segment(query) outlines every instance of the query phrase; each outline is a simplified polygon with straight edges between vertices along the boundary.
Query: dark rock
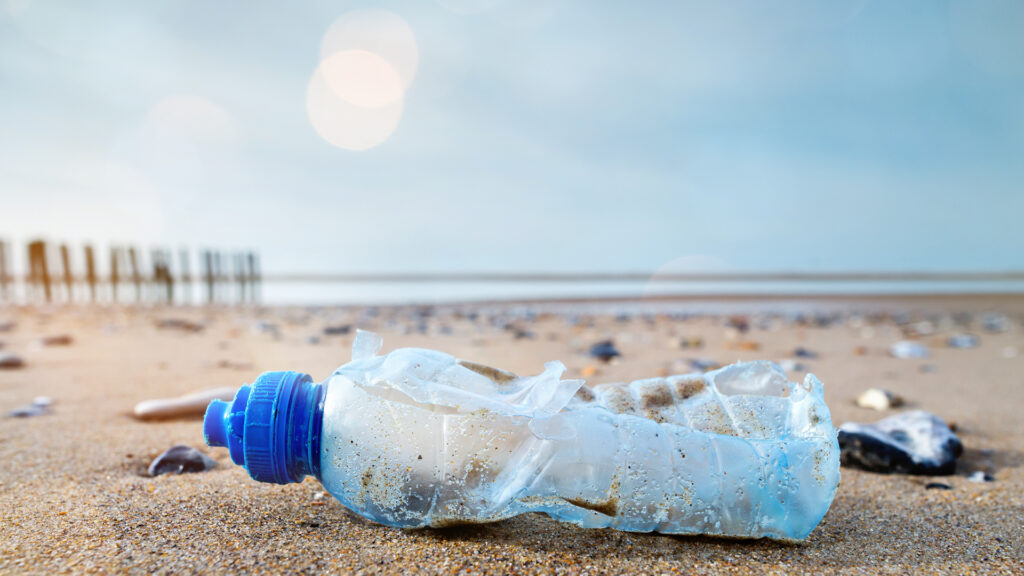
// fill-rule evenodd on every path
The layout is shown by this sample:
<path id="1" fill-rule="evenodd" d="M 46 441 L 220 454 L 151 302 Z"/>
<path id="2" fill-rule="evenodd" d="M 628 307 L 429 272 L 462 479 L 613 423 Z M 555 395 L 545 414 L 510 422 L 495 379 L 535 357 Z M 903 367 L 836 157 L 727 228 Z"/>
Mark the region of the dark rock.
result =
<path id="1" fill-rule="evenodd" d="M 925 489 L 935 489 L 948 490 L 952 490 L 953 487 L 951 485 L 939 482 L 930 482 L 925 485 Z"/>
<path id="2" fill-rule="evenodd" d="M 750 326 L 749 319 L 745 316 L 735 315 L 727 318 L 726 325 L 736 330 L 741 333 L 745 333 L 749 331 Z"/>
<path id="3" fill-rule="evenodd" d="M 8 321 L 4 322 L 0 322 L 0 332 L 8 332 L 13 331 L 16 327 L 16 323 L 12 321 Z"/>
<path id="4" fill-rule="evenodd" d="M 73 342 L 73 337 L 66 334 L 60 334 L 43 337 L 38 341 L 44 346 L 70 346 Z"/>
<path id="5" fill-rule="evenodd" d="M 801 347 L 799 347 L 794 350 L 793 356 L 797 358 L 812 359 L 818 358 L 818 354 L 808 349 Z"/>
<path id="6" fill-rule="evenodd" d="M 682 337 L 679 342 L 679 347 L 685 349 L 700 349 L 704 347 L 704 340 L 700 337 Z"/>
<path id="7" fill-rule="evenodd" d="M 987 314 L 982 319 L 982 326 L 985 331 L 992 333 L 999 333 L 1006 332 L 1009 327 L 1009 321 L 1005 315 L 997 314 Z"/>
<path id="8" fill-rule="evenodd" d="M 185 319 L 175 318 L 166 318 L 155 321 L 155 324 L 158 329 L 177 330 L 188 332 L 200 332 L 205 328 L 202 324 Z"/>
<path id="9" fill-rule="evenodd" d="M 185 445 L 175 445 L 157 457 L 149 466 L 148 473 L 152 476 L 158 476 L 164 474 L 176 474 L 202 472 L 211 469 L 216 466 L 216 461 L 193 447 Z"/>
<path id="10" fill-rule="evenodd" d="M 608 362 L 617 357 L 621 357 L 621 353 L 617 350 L 612 340 L 607 340 L 596 343 L 591 347 L 589 352 L 590 356 L 598 359 L 604 362 Z"/>
<path id="11" fill-rule="evenodd" d="M 34 399 L 32 403 L 15 409 L 7 413 L 7 418 L 24 418 L 38 416 L 51 413 L 52 400 L 47 397 L 41 396 Z"/>
<path id="12" fill-rule="evenodd" d="M 527 330 L 518 328 L 514 330 L 514 337 L 516 340 L 523 339 L 533 339 L 536 337 L 534 332 Z"/>
<path id="13" fill-rule="evenodd" d="M 704 372 L 718 368 L 722 365 L 716 361 L 708 359 L 691 359 L 687 362 L 692 369 Z"/>
<path id="14" fill-rule="evenodd" d="M 352 329 L 352 325 L 344 324 L 342 325 L 328 326 L 323 329 L 323 335 L 346 335 L 350 333 Z"/>
<path id="15" fill-rule="evenodd" d="M 922 411 L 909 411 L 886 418 L 874 424 L 845 423 L 839 428 L 838 439 L 841 451 L 841 464 L 880 473 L 902 473 L 928 475 L 949 475 L 955 472 L 957 459 L 963 452 L 962 443 L 944 422 L 933 414 Z"/>
<path id="16" fill-rule="evenodd" d="M 0 369 L 16 369 L 24 367 L 25 363 L 23 359 L 20 357 L 10 353 L 0 353 Z"/>

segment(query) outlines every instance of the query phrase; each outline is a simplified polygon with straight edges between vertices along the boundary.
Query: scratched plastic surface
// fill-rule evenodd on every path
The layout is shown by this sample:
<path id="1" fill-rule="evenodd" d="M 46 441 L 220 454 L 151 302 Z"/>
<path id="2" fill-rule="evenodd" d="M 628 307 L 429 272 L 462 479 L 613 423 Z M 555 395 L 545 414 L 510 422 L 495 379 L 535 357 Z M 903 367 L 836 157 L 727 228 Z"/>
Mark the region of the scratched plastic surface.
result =
<path id="1" fill-rule="evenodd" d="M 321 453 L 321 480 L 326 489 L 350 509 L 377 522 L 404 528 L 498 521 L 526 512 L 543 512 L 556 519 L 587 527 L 606 527 L 629 531 L 797 540 L 806 537 L 822 519 L 834 496 L 839 480 L 839 448 L 819 380 L 809 374 L 803 384 L 791 384 L 777 364 L 762 362 L 737 364 L 712 372 L 589 387 L 579 380 L 561 380 L 565 367 L 559 362 L 548 363 L 540 376 L 520 377 L 432 350 L 400 349 L 379 357 L 381 338 L 361 331 L 353 344 L 353 360 L 336 371 L 327 382 Z"/>

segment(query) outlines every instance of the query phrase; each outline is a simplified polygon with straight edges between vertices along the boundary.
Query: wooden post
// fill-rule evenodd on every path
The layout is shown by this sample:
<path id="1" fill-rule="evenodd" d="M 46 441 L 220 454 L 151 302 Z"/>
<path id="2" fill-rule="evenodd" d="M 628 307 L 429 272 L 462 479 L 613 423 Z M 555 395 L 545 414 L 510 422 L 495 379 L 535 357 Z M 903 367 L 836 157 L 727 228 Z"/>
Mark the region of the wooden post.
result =
<path id="1" fill-rule="evenodd" d="M 33 292 L 35 292 L 41 284 L 45 297 L 45 301 L 48 303 L 52 301 L 52 294 L 50 280 L 50 276 L 47 261 L 46 246 L 45 241 L 37 240 L 29 243 L 28 247 L 29 257 L 29 284 L 34 288 Z"/>
<path id="2" fill-rule="evenodd" d="M 253 252 L 248 252 L 248 266 L 251 301 L 255 304 L 259 298 L 259 290 L 261 282 L 259 266 L 259 258 L 257 253 Z"/>
<path id="3" fill-rule="evenodd" d="M 91 245 L 86 245 L 84 249 L 86 272 L 85 278 L 89 287 L 91 303 L 95 304 L 97 300 L 96 288 L 97 282 L 94 255 L 93 249 Z"/>
<path id="4" fill-rule="evenodd" d="M 7 246 L 5 241 L 0 240 L 0 299 L 5 300 L 9 299 L 9 291 L 8 286 L 9 281 L 7 261 Z"/>
<path id="5" fill-rule="evenodd" d="M 182 299 L 185 304 L 191 302 L 192 281 L 189 258 L 189 250 L 182 247 L 179 251 L 180 270 L 179 275 L 179 281 L 181 284 Z"/>
<path id="6" fill-rule="evenodd" d="M 135 287 L 136 301 L 140 303 L 142 300 L 142 281 L 141 272 L 139 266 L 139 260 L 137 250 L 133 247 L 129 247 L 128 252 L 130 268 L 131 266 L 132 281 Z"/>
<path id="7" fill-rule="evenodd" d="M 208 304 L 214 304 L 214 278 L 213 255 L 212 251 L 208 250 L 203 251 L 204 267 L 204 277 L 207 287 L 207 300 Z"/>
<path id="8" fill-rule="evenodd" d="M 70 255 L 68 247 L 66 244 L 61 244 L 59 248 L 62 266 L 62 274 L 66 292 L 66 299 L 68 303 L 72 303 L 74 300 L 74 293 L 73 289 L 74 285 L 74 280 L 71 269 L 70 260 Z"/>

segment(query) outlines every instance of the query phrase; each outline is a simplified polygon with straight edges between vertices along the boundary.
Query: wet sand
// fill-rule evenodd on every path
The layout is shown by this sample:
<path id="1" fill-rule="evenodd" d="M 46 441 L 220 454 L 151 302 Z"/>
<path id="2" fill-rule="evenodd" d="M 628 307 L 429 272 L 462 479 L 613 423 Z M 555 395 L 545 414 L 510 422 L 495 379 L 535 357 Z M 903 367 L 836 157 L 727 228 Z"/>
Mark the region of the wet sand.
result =
<path id="1" fill-rule="evenodd" d="M 0 334 L 1 352 L 16 353 L 27 362 L 23 369 L 0 370 L 0 410 L 6 412 L 44 394 L 54 399 L 53 413 L 32 418 L 0 420 L 0 573 L 152 572 L 446 573 L 718 574 L 825 573 L 1021 573 L 1024 564 L 1024 297 L 991 297 L 867 300 L 816 299 L 806 306 L 829 311 L 823 316 L 768 316 L 765 303 L 753 303 L 749 332 L 739 335 L 722 316 L 657 315 L 656 309 L 615 316 L 625 303 L 601 304 L 599 316 L 554 313 L 523 316 L 524 311 L 563 311 L 581 303 L 541 304 L 487 308 L 475 321 L 440 309 L 427 316 L 412 308 L 380 308 L 372 317 L 362 309 L 168 310 L 55 310 L 48 313 L 0 307 L 0 324 L 11 319 L 18 326 Z M 808 540 L 798 544 L 584 530 L 533 514 L 494 524 L 434 530 L 403 531 L 376 525 L 349 512 L 330 497 L 318 501 L 316 480 L 285 486 L 259 484 L 231 462 L 226 450 L 205 448 L 199 419 L 139 423 L 129 413 L 140 400 L 250 382 L 264 370 L 297 369 L 321 379 L 348 360 L 352 334 L 323 336 L 324 326 L 349 325 L 381 332 L 387 350 L 404 346 L 429 347 L 523 374 L 540 373 L 544 361 L 558 359 L 591 383 L 629 380 L 687 371 L 686 360 L 698 358 L 726 363 L 738 360 L 791 358 L 797 346 L 817 352 L 817 359 L 796 359 L 823 380 L 834 422 L 876 420 L 885 414 L 857 407 L 853 398 L 868 387 L 885 387 L 907 398 L 908 407 L 929 410 L 955 424 L 966 450 L 955 476 L 939 478 L 873 474 L 845 468 L 835 503 Z M 201 448 L 220 463 L 206 473 L 150 478 L 144 472 L 154 456 L 178 442 Z M 931 317 L 935 333 L 916 336 L 932 349 L 928 359 L 890 358 L 888 345 L 923 327 L 913 322 Z M 586 355 L 591 343 L 613 338 L 623 357 L 607 366 Z M 1008 312 L 1011 326 L 1005 333 L 986 333 L 979 324 L 980 311 Z M 947 348 L 945 338 L 964 331 L 980 336 L 981 346 L 970 349 Z M 185 318 L 205 325 L 200 332 L 155 327 L 159 318 Z M 71 334 L 72 346 L 40 347 L 36 338 L 53 334 Z M 976 469 L 993 473 L 995 482 L 978 484 L 966 479 Z M 836 310 L 886 310 L 885 315 L 851 317 Z M 703 349 L 681 349 L 680 338 L 702 337 Z M 668 301 L 674 311 L 710 308 Z M 953 490 L 924 489 L 932 480 L 948 483 Z M 758 342 L 760 349 L 750 351 L 736 341 Z M 731 312 L 745 307 L 730 299 Z"/>

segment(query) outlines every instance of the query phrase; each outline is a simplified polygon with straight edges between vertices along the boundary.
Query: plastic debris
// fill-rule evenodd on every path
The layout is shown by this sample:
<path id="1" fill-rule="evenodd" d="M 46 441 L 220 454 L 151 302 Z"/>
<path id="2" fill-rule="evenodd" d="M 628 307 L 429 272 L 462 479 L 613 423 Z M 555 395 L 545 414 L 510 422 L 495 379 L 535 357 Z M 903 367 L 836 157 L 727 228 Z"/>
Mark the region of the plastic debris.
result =
<path id="1" fill-rule="evenodd" d="M 214 399 L 230 400 L 235 396 L 236 388 L 224 387 L 193 392 L 182 396 L 171 398 L 146 400 L 139 403 L 134 407 L 133 414 L 138 420 L 151 420 L 202 416 L 208 404 Z"/>
<path id="2" fill-rule="evenodd" d="M 838 439 L 841 450 L 841 461 L 843 465 L 856 467 L 875 472 L 932 475 L 949 475 L 955 472 L 957 459 L 964 449 L 961 442 L 939 416 L 923 411 L 909 411 L 883 419 L 874 424 L 845 423 L 839 429 Z"/>
<path id="3" fill-rule="evenodd" d="M 7 413 L 7 418 L 24 418 L 38 416 L 51 413 L 51 409 L 53 402 L 51 398 L 44 396 L 35 397 L 33 402 L 15 409 Z"/>
<path id="4" fill-rule="evenodd" d="M 926 358 L 930 355 L 928 348 L 920 342 L 911 340 L 903 340 L 892 344 L 890 348 L 890 353 L 893 357 L 902 359 L 921 358 Z"/>
<path id="5" fill-rule="evenodd" d="M 175 445 L 158 456 L 148 467 L 149 476 L 159 476 L 165 474 L 178 474 L 202 472 L 214 468 L 217 464 L 215 460 L 193 447 L 185 445 Z"/>
<path id="6" fill-rule="evenodd" d="M 0 353 L 0 369 L 17 369 L 25 367 L 25 362 L 21 357 L 11 353 Z"/>
<path id="7" fill-rule="evenodd" d="M 959 334 L 952 336 L 948 339 L 948 346 L 952 348 L 974 348 L 980 345 L 980 340 L 976 335 L 966 334 Z"/>
<path id="8" fill-rule="evenodd" d="M 596 343 L 591 347 L 589 352 L 590 356 L 598 359 L 604 362 L 608 362 L 615 358 L 620 357 L 621 354 L 610 339 Z"/>
<path id="9" fill-rule="evenodd" d="M 244 465 L 255 480 L 278 483 L 298 482 L 312 474 L 347 508 L 378 523 L 408 528 L 497 521 L 527 512 L 538 512 L 585 527 L 609 527 L 629 531 L 802 539 L 814 529 L 830 506 L 839 481 L 839 449 L 820 381 L 809 374 L 801 384 L 790 383 L 781 368 L 767 361 L 736 364 L 714 372 L 587 387 L 579 380 L 562 380 L 566 367 L 551 361 L 539 376 L 523 377 L 430 350 L 402 348 L 380 357 L 381 337 L 360 330 L 353 341 L 353 359 L 320 384 L 297 372 L 269 372 L 240 390 L 232 403 L 214 401 L 207 412 L 203 431 L 210 446 L 228 446 L 233 462 Z"/>
<path id="10" fill-rule="evenodd" d="M 871 388 L 859 394 L 856 400 L 856 404 L 861 407 L 882 411 L 903 405 L 903 399 L 899 396 L 887 390 L 879 388 Z"/>

